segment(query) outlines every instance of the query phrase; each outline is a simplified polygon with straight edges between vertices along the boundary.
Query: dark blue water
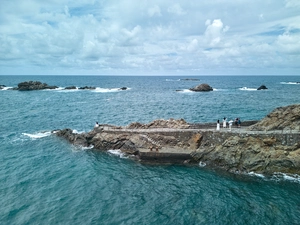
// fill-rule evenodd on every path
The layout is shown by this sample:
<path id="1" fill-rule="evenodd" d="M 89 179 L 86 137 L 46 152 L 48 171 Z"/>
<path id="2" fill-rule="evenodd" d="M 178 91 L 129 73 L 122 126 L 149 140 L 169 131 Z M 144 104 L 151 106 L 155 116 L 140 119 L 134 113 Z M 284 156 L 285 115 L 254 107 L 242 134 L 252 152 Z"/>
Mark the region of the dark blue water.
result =
<path id="1" fill-rule="evenodd" d="M 80 132 L 92 130 L 95 121 L 123 126 L 135 121 L 147 123 L 155 119 L 182 118 L 189 122 L 213 122 L 224 117 L 231 118 L 239 117 L 243 120 L 252 120 L 261 119 L 276 107 L 299 103 L 300 90 L 299 77 L 280 76 L 276 77 L 219 77 L 201 76 L 199 81 L 184 81 L 178 79 L 186 77 L 139 77 L 71 76 L 0 76 L 0 83 L 13 88 L 21 81 L 36 80 L 61 87 L 74 85 L 78 87 L 87 86 L 98 87 L 95 91 L 84 90 L 72 91 L 56 90 L 23 92 L 7 90 L 0 91 L 0 108 L 1 118 L 0 141 L 0 224 L 299 224 L 300 218 L 300 179 L 295 176 L 276 174 L 270 177 L 247 175 L 237 175 L 198 166 L 180 166 L 172 165 L 158 166 L 144 165 L 107 152 L 97 152 L 72 146 L 64 141 L 50 134 L 50 130 L 68 128 L 75 129 Z M 214 88 L 214 92 L 204 93 L 191 93 L 187 89 L 206 82 Z M 261 84 L 265 84 L 269 89 L 265 91 L 255 91 Z M 119 87 L 129 87 L 127 91 L 118 91 Z"/>

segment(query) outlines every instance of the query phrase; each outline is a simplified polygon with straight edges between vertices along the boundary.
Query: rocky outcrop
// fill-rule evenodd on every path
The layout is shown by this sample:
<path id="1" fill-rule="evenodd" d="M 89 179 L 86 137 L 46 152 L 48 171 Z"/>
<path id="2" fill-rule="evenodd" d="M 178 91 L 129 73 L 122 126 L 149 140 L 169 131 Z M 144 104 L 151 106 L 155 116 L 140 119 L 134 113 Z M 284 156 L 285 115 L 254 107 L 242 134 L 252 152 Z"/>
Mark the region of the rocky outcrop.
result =
<path id="1" fill-rule="evenodd" d="M 274 110 L 263 119 L 257 123 L 249 127 L 248 130 L 256 131 L 271 130 L 295 130 L 300 131 L 300 104 L 296 104 L 288 106 L 284 107 L 280 107 Z"/>
<path id="2" fill-rule="evenodd" d="M 96 87 L 88 86 L 83 86 L 85 87 L 80 87 L 77 89 L 82 90 L 92 90 L 96 89 Z"/>
<path id="3" fill-rule="evenodd" d="M 264 90 L 268 89 L 265 85 L 261 85 L 258 89 L 257 87 L 257 90 Z"/>
<path id="4" fill-rule="evenodd" d="M 208 134 L 204 139 L 199 149 L 192 154 L 196 160 L 206 164 L 206 165 L 221 168 L 233 172 L 252 172 L 270 174 L 275 172 L 292 173 L 300 173 L 300 149 L 299 134 L 283 134 L 271 135 L 267 134 L 253 135 L 246 134 L 242 135 L 229 135 L 223 138 L 221 133 L 217 133 L 213 134 Z M 218 141 L 214 141 L 212 140 L 220 140 Z"/>
<path id="5" fill-rule="evenodd" d="M 198 124 L 189 124 L 184 119 L 176 120 L 172 119 L 168 120 L 156 120 L 147 124 L 133 123 L 125 127 L 121 127 L 108 125 L 101 125 L 87 133 L 79 134 L 73 133 L 71 129 L 60 130 L 56 132 L 57 135 L 63 137 L 75 145 L 88 146 L 92 146 L 96 150 L 102 150 L 119 149 L 126 153 L 134 155 L 141 160 L 146 160 L 164 162 L 199 162 L 204 165 L 221 168 L 233 172 L 245 172 L 268 173 L 280 172 L 300 174 L 300 105 L 292 105 L 290 106 L 277 108 L 264 119 L 249 127 L 235 128 L 231 131 L 224 129 L 217 131 L 208 124 L 201 126 Z"/>
<path id="6" fill-rule="evenodd" d="M 51 89 L 55 89 L 59 87 L 55 86 L 49 86 L 49 85 L 45 83 L 41 83 L 40 81 L 25 81 L 27 82 L 22 82 L 18 84 L 18 87 L 14 88 L 13 89 L 13 90 L 26 91 L 38 90 Z"/>
<path id="7" fill-rule="evenodd" d="M 0 85 L 0 90 L 6 87 L 5 85 Z"/>
<path id="8" fill-rule="evenodd" d="M 64 88 L 66 90 L 73 90 L 78 88 L 75 86 L 69 86 Z"/>
<path id="9" fill-rule="evenodd" d="M 131 124 L 126 127 L 129 129 L 140 129 L 159 128 L 167 128 L 182 129 L 189 128 L 190 126 L 190 124 L 189 124 L 183 119 L 176 120 L 171 118 L 172 119 L 166 120 L 162 119 L 158 120 L 156 120 L 147 124 L 138 123 L 138 122 L 131 123 Z"/>
<path id="10" fill-rule="evenodd" d="M 204 84 L 201 84 L 195 87 L 189 89 L 189 90 L 197 92 L 202 92 L 213 91 L 213 88 L 207 84 L 206 83 L 202 83 Z"/>

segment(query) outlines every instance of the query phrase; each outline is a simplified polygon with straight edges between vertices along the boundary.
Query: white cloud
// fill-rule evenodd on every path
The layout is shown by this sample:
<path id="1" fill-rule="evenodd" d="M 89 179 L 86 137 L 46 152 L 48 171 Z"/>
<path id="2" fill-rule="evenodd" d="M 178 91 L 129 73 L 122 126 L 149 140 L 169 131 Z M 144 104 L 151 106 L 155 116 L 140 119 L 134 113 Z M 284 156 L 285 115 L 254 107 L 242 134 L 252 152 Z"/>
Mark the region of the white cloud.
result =
<path id="1" fill-rule="evenodd" d="M 226 1 L 220 0 L 203 1 L 195 2 L 180 0 L 175 1 L 116 0 L 107 1 L 101 0 L 77 0 L 73 1 L 65 0 L 54 0 L 43 2 L 36 0 L 11 0 L 0 2 L 0 74 L 22 73 L 26 69 L 27 73 L 33 73 L 37 71 L 51 74 L 54 68 L 62 73 L 72 73 L 77 70 L 89 74 L 97 73 L 104 74 L 108 72 L 115 74 L 139 74 L 143 73 L 162 74 L 182 73 L 187 74 L 200 73 L 204 71 L 211 73 L 229 73 L 224 68 L 237 71 L 249 71 L 249 68 L 258 68 L 258 73 L 268 73 L 269 68 L 283 69 L 293 74 L 300 74 L 299 62 L 300 52 L 300 21 L 299 10 L 300 4 L 298 0 L 283 0 L 258 2 L 250 0 L 238 1 L 230 0 Z"/>
<path id="2" fill-rule="evenodd" d="M 154 6 L 148 9 L 148 15 L 151 17 L 157 16 L 161 16 L 161 11 L 159 6 L 157 5 Z"/>
<path id="3" fill-rule="evenodd" d="M 204 34 L 206 38 L 206 41 L 212 46 L 216 46 L 220 42 L 223 35 L 223 34 L 229 30 L 229 26 L 223 27 L 223 22 L 220 20 L 222 19 L 216 19 L 211 22 L 210 20 L 206 20 L 205 24 L 207 27 Z"/>
<path id="4" fill-rule="evenodd" d="M 180 4 L 176 3 L 178 4 L 175 4 L 171 6 L 168 8 L 168 12 L 171 13 L 178 15 L 183 15 L 187 13 L 181 8 Z"/>

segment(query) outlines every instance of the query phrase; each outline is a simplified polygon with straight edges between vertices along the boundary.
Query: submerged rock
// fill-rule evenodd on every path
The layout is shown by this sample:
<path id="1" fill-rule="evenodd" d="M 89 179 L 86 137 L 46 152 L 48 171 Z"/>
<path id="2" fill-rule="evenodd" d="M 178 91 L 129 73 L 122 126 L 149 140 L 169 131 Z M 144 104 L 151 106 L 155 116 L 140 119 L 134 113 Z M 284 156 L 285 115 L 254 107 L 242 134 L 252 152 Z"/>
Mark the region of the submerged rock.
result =
<path id="1" fill-rule="evenodd" d="M 213 88 L 207 84 L 206 83 L 202 83 L 204 84 L 201 84 L 193 88 L 190 88 L 189 90 L 197 92 L 202 92 L 213 91 Z"/>

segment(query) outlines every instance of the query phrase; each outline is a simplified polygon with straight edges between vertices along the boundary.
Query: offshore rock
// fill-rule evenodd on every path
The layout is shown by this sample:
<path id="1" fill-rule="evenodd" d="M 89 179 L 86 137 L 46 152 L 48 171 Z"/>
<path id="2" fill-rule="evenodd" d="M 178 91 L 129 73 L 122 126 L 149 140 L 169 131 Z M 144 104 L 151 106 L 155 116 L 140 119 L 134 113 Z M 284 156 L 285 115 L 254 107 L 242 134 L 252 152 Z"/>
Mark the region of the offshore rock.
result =
<path id="1" fill-rule="evenodd" d="M 264 90 L 268 89 L 265 85 L 261 85 L 258 89 L 257 87 L 257 90 Z"/>
<path id="2" fill-rule="evenodd" d="M 69 86 L 64 88 L 66 90 L 73 90 L 78 88 L 75 86 Z"/>
<path id="3" fill-rule="evenodd" d="M 84 90 L 95 90 L 96 88 L 97 87 L 87 86 L 83 86 L 85 87 L 80 87 L 77 89 Z"/>
<path id="4" fill-rule="evenodd" d="M 195 87 L 189 89 L 189 90 L 197 92 L 202 92 L 213 91 L 213 88 L 207 84 L 206 83 L 202 83 L 204 84 L 201 84 Z"/>
<path id="5" fill-rule="evenodd" d="M 49 86 L 49 85 L 45 83 L 41 83 L 40 81 L 25 81 L 27 82 L 23 82 L 19 83 L 17 88 L 13 88 L 13 90 L 25 91 L 38 90 L 51 89 L 55 89 L 59 87 L 55 86 Z"/>

